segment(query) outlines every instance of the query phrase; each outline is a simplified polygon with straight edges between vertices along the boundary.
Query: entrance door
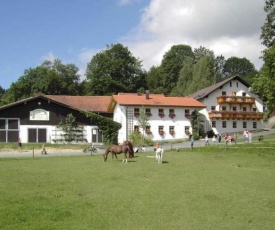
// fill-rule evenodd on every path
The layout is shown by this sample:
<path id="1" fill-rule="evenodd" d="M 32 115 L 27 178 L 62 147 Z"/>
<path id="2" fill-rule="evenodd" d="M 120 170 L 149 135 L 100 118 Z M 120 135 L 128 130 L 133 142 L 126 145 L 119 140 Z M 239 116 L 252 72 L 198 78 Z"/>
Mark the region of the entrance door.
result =
<path id="1" fill-rule="evenodd" d="M 41 143 L 45 143 L 47 141 L 46 138 L 46 129 L 28 129 L 28 142 Z"/>
<path id="2" fill-rule="evenodd" d="M 103 141 L 102 131 L 98 129 L 92 129 L 92 143 L 102 143 Z"/>

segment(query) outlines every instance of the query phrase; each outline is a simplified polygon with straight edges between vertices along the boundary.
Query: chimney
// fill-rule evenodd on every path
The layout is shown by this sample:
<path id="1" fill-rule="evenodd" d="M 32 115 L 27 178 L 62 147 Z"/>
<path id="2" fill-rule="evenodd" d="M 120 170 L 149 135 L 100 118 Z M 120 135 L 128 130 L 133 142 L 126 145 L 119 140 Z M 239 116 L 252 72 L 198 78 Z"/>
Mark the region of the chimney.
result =
<path id="1" fill-rule="evenodd" d="M 149 94 L 150 96 L 150 91 L 149 90 L 145 90 L 146 98 L 147 99 L 148 99 L 150 98 Z"/>

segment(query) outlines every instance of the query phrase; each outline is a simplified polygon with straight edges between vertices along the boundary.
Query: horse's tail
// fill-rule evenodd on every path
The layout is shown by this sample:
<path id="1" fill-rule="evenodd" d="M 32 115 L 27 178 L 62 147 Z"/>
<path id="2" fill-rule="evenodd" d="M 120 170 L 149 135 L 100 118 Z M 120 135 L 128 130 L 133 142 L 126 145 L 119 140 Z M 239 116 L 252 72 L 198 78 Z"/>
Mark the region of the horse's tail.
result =
<path id="1" fill-rule="evenodd" d="M 128 142 L 129 152 L 129 157 L 134 157 L 134 151 L 132 143 L 130 141 Z"/>

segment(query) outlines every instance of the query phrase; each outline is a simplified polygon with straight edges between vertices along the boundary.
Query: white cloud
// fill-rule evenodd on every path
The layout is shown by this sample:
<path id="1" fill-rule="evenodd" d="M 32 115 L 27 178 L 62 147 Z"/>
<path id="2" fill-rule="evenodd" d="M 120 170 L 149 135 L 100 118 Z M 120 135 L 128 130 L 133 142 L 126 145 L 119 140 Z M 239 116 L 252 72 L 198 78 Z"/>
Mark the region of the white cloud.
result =
<path id="1" fill-rule="evenodd" d="M 264 4 L 263 0 L 215 0 L 207 1 L 195 0 L 191 1 L 187 0 L 151 0 L 150 4 L 143 12 L 140 24 L 129 34 L 120 40 L 129 47 L 133 54 L 143 60 L 144 67 L 147 69 L 154 65 L 159 65 L 165 52 L 169 50 L 172 45 L 183 44 L 189 45 L 194 49 L 203 46 L 214 51 L 216 55 L 222 55 L 228 58 L 232 56 L 245 57 L 251 61 L 257 68 L 261 68 L 262 62 L 259 58 L 264 47 L 261 44 L 260 38 L 261 28 L 266 16 L 263 10 Z"/>
<path id="2" fill-rule="evenodd" d="M 56 59 L 59 59 L 54 55 L 55 54 L 51 51 L 46 54 L 47 55 L 42 56 L 41 60 L 42 58 L 42 61 L 46 61 L 47 60 L 52 62 Z"/>
<path id="3" fill-rule="evenodd" d="M 85 75 L 86 70 L 87 66 L 87 65 L 91 60 L 95 54 L 99 53 L 102 50 L 92 49 L 83 49 L 79 54 L 77 60 L 77 65 L 79 69 L 79 73 L 81 77 L 81 80 L 84 80 L 86 78 Z"/>

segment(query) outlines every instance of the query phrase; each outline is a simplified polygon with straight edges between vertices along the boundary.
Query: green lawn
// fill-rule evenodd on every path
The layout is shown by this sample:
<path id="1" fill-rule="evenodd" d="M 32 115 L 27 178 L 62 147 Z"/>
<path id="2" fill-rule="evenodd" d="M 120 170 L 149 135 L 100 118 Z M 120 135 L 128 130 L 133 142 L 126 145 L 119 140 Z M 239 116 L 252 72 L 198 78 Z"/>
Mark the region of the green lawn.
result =
<path id="1" fill-rule="evenodd" d="M 188 149 L 182 149 L 178 152 L 174 151 L 165 151 L 164 164 L 158 164 L 153 157 L 154 153 L 141 153 L 127 163 L 117 162 L 112 162 L 110 155 L 106 163 L 101 155 L 60 157 L 9 159 L 0 159 L 0 229 L 60 229 L 128 229 L 166 229 L 170 230 L 223 229 L 246 229 L 265 230 L 274 229 L 275 217 L 275 135 L 268 135 L 262 143 L 242 144 L 232 145 L 227 148 L 223 145 L 208 146 L 200 148 Z M 118 156 L 121 161 L 123 156 Z"/>

